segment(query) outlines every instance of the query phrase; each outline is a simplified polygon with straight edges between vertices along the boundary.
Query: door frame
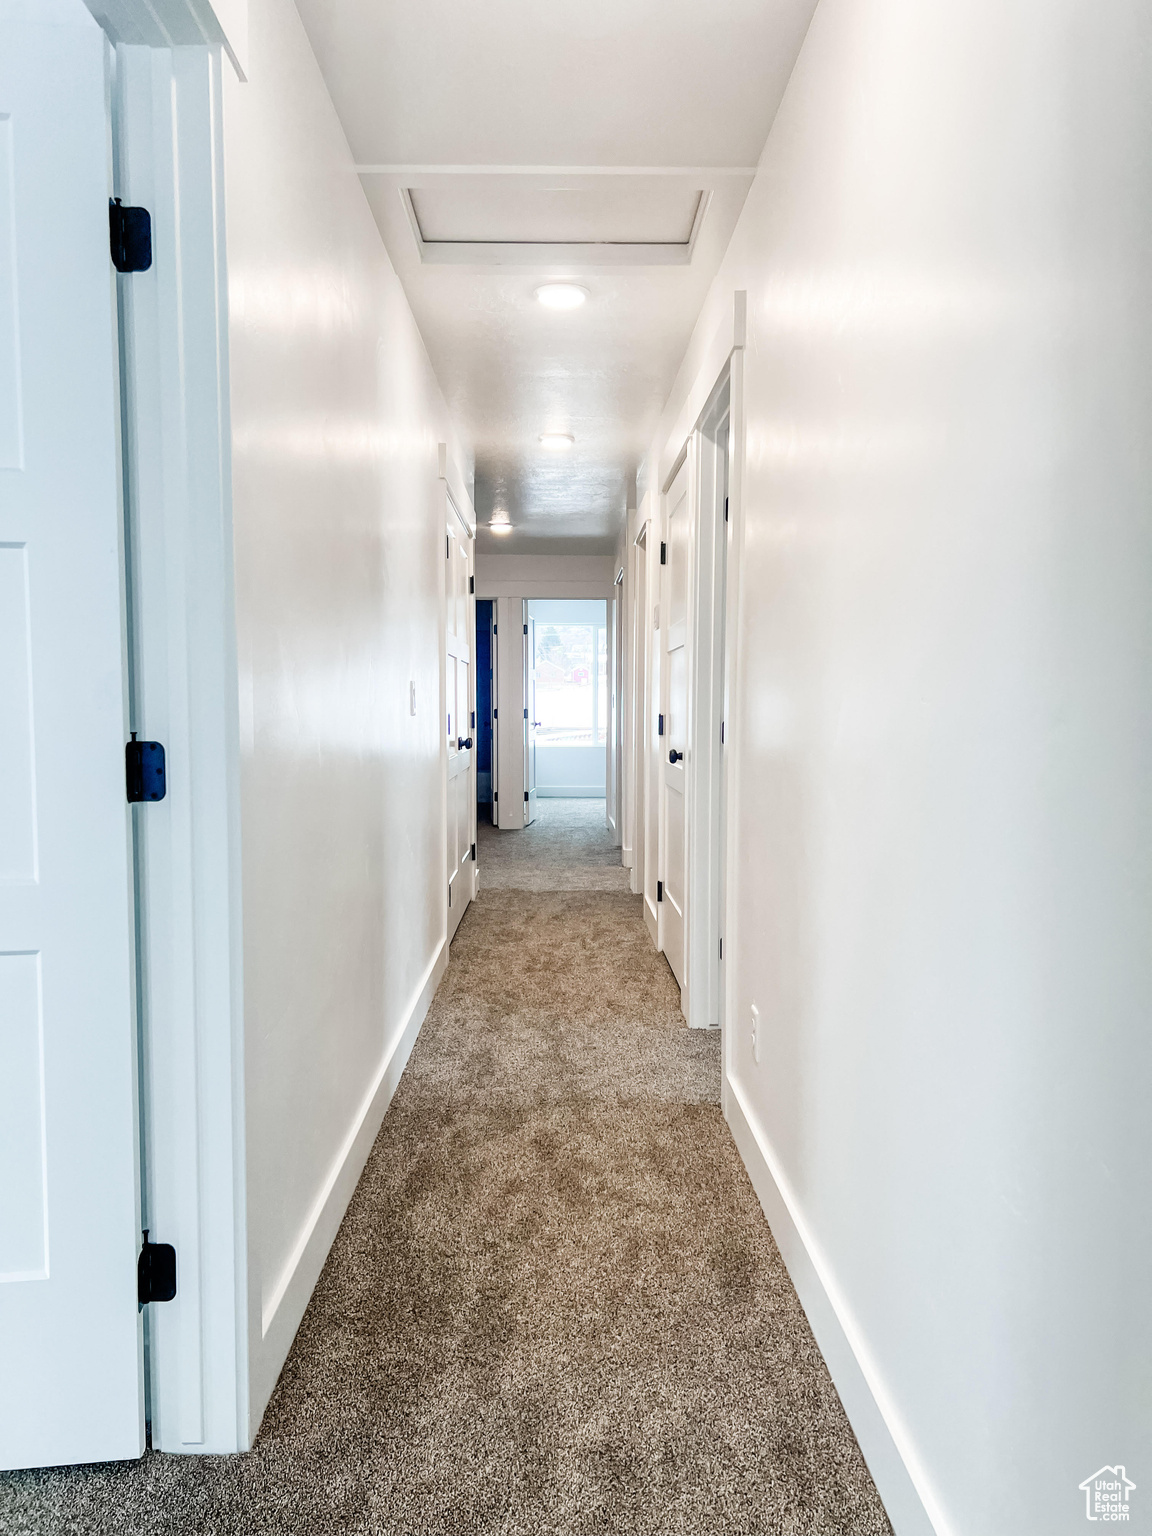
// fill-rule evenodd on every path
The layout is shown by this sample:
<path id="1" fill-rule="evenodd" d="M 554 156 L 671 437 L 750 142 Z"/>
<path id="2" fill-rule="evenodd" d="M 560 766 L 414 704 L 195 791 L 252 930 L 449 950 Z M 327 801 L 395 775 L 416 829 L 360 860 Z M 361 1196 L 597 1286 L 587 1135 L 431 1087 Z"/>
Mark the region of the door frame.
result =
<path id="1" fill-rule="evenodd" d="M 127 204 L 143 204 L 152 212 L 154 263 L 150 272 L 117 277 L 121 382 L 122 494 L 126 555 L 126 608 L 131 726 L 167 747 L 169 793 L 160 806 L 134 807 L 143 1228 L 177 1250 L 177 1298 L 145 1308 L 146 1384 L 152 1446 L 169 1452 L 203 1454 L 247 1449 L 252 1436 L 249 1407 L 249 1331 L 261 1313 L 249 1293 L 244 1142 L 243 1004 L 240 833 L 241 745 L 252 733 L 251 710 L 244 720 L 235 633 L 223 176 L 221 39 L 189 34 L 191 46 L 171 47 L 145 4 L 132 0 L 116 12 L 134 39 L 127 45 L 92 4 L 109 37 L 109 91 L 114 191 Z"/>
<path id="2" fill-rule="evenodd" d="M 685 706 L 687 718 L 683 767 L 684 841 L 683 938 L 681 1008 L 688 1022 L 692 957 L 690 940 L 693 903 L 692 816 L 695 755 L 694 722 L 697 702 L 695 697 L 696 607 L 696 573 L 698 561 L 699 477 L 697 433 L 688 436 L 660 491 L 661 562 L 658 566 L 657 623 L 654 627 L 654 649 L 658 656 L 657 712 L 666 727 L 671 715 L 669 699 L 670 669 L 665 664 L 670 609 L 671 567 L 663 561 L 665 546 L 670 543 L 669 504 L 671 491 L 682 470 L 685 474 L 688 523 L 685 634 Z M 667 899 L 668 879 L 668 844 L 665 757 L 669 736 L 657 730 L 656 770 L 652 781 L 658 796 L 658 842 L 657 865 L 658 888 Z M 656 917 L 658 950 L 667 955 L 665 901 L 658 897 Z"/>
<path id="3" fill-rule="evenodd" d="M 691 1028 L 721 1027 L 725 1031 L 724 1054 L 726 1071 L 733 999 L 723 981 L 738 944 L 738 906 L 730 874 L 738 867 L 735 847 L 739 785 L 735 778 L 737 755 L 729 749 L 739 728 L 738 637 L 742 588 L 744 416 L 743 411 L 743 355 L 746 325 L 746 293 L 734 292 L 731 323 L 718 329 L 661 457 L 660 516 L 663 530 L 667 493 L 687 455 L 695 460 L 688 490 L 693 497 L 693 552 L 689 599 L 689 751 L 686 776 L 688 863 L 683 1011 Z M 725 528 L 716 480 L 715 431 L 728 413 L 728 522 Z M 661 818 L 659 860 L 663 868 L 665 829 Z M 720 538 L 727 544 L 723 564 L 717 557 Z M 724 722 L 724 749 L 719 749 L 719 725 Z M 723 962 L 719 954 L 719 938 L 724 937 Z"/>
<path id="4" fill-rule="evenodd" d="M 475 548 L 476 516 L 465 483 L 449 453 L 446 443 L 439 445 L 439 478 L 444 488 L 444 515 L 440 524 L 442 530 L 451 518 L 455 519 L 468 552 L 469 588 L 466 607 L 470 662 L 468 701 L 469 719 L 474 720 L 476 707 L 475 656 L 476 635 Z M 447 870 L 449 755 L 444 727 L 447 707 L 447 561 L 441 561 L 442 569 L 440 596 L 440 702 L 439 727 L 441 774 L 441 870 Z M 450 942 L 466 907 L 475 897 L 478 887 L 476 856 L 471 860 L 471 878 L 467 888 L 467 901 L 457 910 L 449 912 L 448 887 L 445 883 L 443 915 L 445 942 Z M 477 752 L 470 750 L 468 767 L 469 843 L 474 850 L 477 845 Z"/>

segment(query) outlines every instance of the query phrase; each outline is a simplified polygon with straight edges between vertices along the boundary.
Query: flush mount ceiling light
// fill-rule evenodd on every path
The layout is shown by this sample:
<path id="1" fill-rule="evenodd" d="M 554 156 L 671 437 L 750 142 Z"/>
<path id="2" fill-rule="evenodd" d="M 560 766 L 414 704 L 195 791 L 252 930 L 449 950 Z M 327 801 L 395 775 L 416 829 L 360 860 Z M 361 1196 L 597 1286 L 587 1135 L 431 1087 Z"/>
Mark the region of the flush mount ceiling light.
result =
<path id="1" fill-rule="evenodd" d="M 564 283 L 549 283 L 535 289 L 535 296 L 540 303 L 546 307 L 557 310 L 568 310 L 577 308 L 584 303 L 588 296 L 588 290 L 578 284 Z"/>
<path id="2" fill-rule="evenodd" d="M 512 528 L 507 511 L 500 509 L 495 509 L 492 513 L 488 525 L 491 532 L 502 534 L 510 532 Z"/>
<path id="3" fill-rule="evenodd" d="M 544 448 L 554 451 L 566 451 L 572 447 L 575 440 L 571 434 L 555 432 L 548 432 L 540 435 L 539 441 Z"/>
<path id="4" fill-rule="evenodd" d="M 512 526 L 510 522 L 506 521 L 497 522 L 495 521 L 490 521 L 488 527 L 491 532 L 502 535 L 512 532 Z"/>

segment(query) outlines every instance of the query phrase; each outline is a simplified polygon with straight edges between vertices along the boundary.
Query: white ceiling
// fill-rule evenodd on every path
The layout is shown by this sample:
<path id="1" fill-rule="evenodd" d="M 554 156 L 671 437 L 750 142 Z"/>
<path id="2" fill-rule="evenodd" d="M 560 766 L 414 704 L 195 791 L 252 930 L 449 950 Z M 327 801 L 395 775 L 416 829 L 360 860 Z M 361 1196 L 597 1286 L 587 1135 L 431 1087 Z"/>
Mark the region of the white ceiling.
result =
<path id="1" fill-rule="evenodd" d="M 505 551 L 613 549 L 627 497 L 710 281 L 727 244 L 816 0 L 490 0 L 482 6 L 462 0 L 297 0 L 376 217 L 459 428 L 475 445 L 480 544 Z M 532 296 L 541 280 L 568 277 L 590 290 L 587 304 L 573 312 L 547 312 Z M 482 528 L 494 505 L 508 510 L 515 532 L 498 540 Z M 540 432 L 572 432 L 576 447 L 561 456 L 540 448 Z"/>

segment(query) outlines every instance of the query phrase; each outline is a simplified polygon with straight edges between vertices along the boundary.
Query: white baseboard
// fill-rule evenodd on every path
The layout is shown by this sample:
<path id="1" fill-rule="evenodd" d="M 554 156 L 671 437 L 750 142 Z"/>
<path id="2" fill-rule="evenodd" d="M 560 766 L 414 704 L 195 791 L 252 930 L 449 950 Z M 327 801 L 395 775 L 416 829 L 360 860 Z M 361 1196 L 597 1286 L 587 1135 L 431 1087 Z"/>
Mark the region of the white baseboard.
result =
<path id="1" fill-rule="evenodd" d="M 586 798 L 603 800 L 605 796 L 604 788 L 585 785 L 568 786 L 558 785 L 550 785 L 542 788 L 538 783 L 536 791 L 538 798 Z"/>
<path id="2" fill-rule="evenodd" d="M 927 1481 L 885 1392 L 875 1365 L 871 1362 L 846 1305 L 836 1289 L 761 1126 L 737 1084 L 725 1075 L 723 1090 L 724 1114 L 755 1190 L 897 1536 L 951 1536 L 952 1530 L 927 1488 Z"/>
<path id="3" fill-rule="evenodd" d="M 660 951 L 659 939 L 658 916 L 654 905 L 645 892 L 644 896 L 643 913 L 645 924 L 655 948 Z"/>
<path id="4" fill-rule="evenodd" d="M 623 867 L 631 869 L 633 865 L 634 856 L 633 849 L 627 846 L 622 846 L 621 855 L 621 860 Z"/>
<path id="5" fill-rule="evenodd" d="M 254 1437 L 341 1222 L 449 959 L 446 940 L 427 968 L 404 1019 L 396 1029 L 371 1086 L 303 1226 L 288 1261 L 263 1303 L 258 1337 L 254 1337 L 250 1365 L 250 1440 Z"/>

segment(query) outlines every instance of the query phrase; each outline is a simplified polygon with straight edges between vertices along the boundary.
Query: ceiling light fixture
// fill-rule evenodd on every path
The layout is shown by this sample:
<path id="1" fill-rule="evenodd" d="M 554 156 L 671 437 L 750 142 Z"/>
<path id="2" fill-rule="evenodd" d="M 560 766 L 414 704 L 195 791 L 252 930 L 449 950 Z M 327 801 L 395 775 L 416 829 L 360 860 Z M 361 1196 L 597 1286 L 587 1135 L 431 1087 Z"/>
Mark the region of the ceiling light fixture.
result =
<path id="1" fill-rule="evenodd" d="M 568 310 L 577 308 L 584 303 L 588 296 L 588 290 L 579 285 L 570 283 L 548 283 L 535 290 L 535 296 L 540 303 L 546 307 L 557 310 Z"/>
<path id="2" fill-rule="evenodd" d="M 553 451 L 566 451 L 574 445 L 575 439 L 571 434 L 556 432 L 548 432 L 540 435 L 539 440 L 542 446 Z"/>
<path id="3" fill-rule="evenodd" d="M 512 526 L 510 522 L 506 521 L 490 521 L 488 527 L 491 532 L 502 535 L 512 532 Z"/>
<path id="4" fill-rule="evenodd" d="M 502 534 L 511 531 L 512 527 L 508 513 L 505 509 L 498 508 L 493 510 L 489 520 L 488 526 L 491 531 Z"/>

